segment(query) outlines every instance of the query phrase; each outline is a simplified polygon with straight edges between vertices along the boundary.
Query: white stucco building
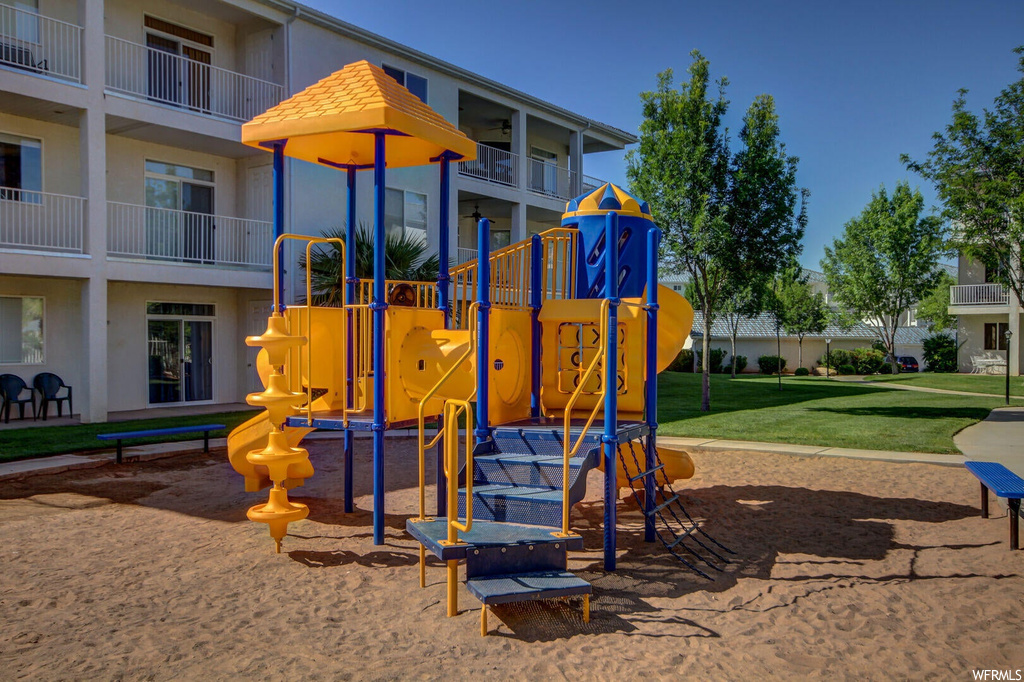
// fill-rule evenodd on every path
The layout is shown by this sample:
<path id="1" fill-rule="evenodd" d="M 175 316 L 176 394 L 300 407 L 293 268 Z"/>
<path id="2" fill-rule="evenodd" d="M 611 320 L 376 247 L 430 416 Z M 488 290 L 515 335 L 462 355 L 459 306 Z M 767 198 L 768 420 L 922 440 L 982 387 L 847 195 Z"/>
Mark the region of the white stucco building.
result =
<path id="1" fill-rule="evenodd" d="M 1014 295 L 1003 285 L 994 281 L 993 273 L 983 264 L 960 255 L 958 266 L 957 284 L 951 287 L 949 314 L 958 316 L 958 341 L 961 345 L 958 354 L 959 371 L 964 372 L 1005 372 L 1008 359 L 1010 374 L 1017 376 L 1021 374 L 1020 330 L 1021 306 Z M 1011 332 L 1008 357 L 1006 331 Z"/>
<path id="2" fill-rule="evenodd" d="M 491 217 L 494 248 L 556 225 L 567 199 L 600 182 L 583 174 L 585 154 L 622 148 L 635 140 L 633 135 L 571 112 L 287 0 L 0 0 L 0 327 L 0 373 L 15 373 L 29 382 L 38 371 L 54 371 L 75 387 L 75 409 L 85 421 L 105 421 L 108 412 L 155 406 L 237 402 L 257 386 L 243 337 L 263 329 L 270 299 L 271 156 L 240 144 L 241 123 L 348 63 L 364 59 L 382 67 L 478 143 L 478 160 L 459 164 L 450 197 L 451 253 L 461 261 L 476 256 L 475 213 Z M 286 230 L 309 235 L 344 224 L 345 174 L 288 160 Z M 388 172 L 388 227 L 436 238 L 440 207 L 436 167 Z M 359 220 L 372 223 L 372 177 L 359 177 Z M 293 292 L 303 278 L 289 253 L 288 282 Z"/>

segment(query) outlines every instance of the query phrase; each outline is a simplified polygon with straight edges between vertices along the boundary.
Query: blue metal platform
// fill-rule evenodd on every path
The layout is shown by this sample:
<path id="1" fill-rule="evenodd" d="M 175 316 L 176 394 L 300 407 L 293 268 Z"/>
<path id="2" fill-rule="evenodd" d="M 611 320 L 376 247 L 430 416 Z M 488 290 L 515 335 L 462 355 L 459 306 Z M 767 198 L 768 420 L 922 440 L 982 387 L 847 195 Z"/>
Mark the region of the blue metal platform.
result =
<path id="1" fill-rule="evenodd" d="M 373 416 L 371 412 L 349 415 L 348 424 L 346 428 L 344 415 L 341 410 L 313 412 L 313 421 L 311 426 L 305 415 L 290 416 L 286 419 L 285 426 L 299 428 L 314 428 L 324 430 L 335 430 L 372 431 Z M 413 428 L 418 425 L 418 420 L 412 419 L 386 423 L 385 430 L 391 430 Z M 429 416 L 425 418 L 427 424 L 434 424 L 441 419 L 437 416 Z"/>
<path id="2" fill-rule="evenodd" d="M 592 586 L 582 579 L 567 571 L 545 571 L 508 575 L 496 575 L 470 578 L 466 582 L 467 589 L 484 604 L 489 605 L 572 596 L 587 595 L 592 593 Z"/>
<path id="3" fill-rule="evenodd" d="M 443 561 L 465 559 L 470 551 L 478 548 L 539 545 L 544 544 L 559 545 L 555 549 L 583 550 L 583 537 L 556 538 L 552 533 L 552 529 L 538 526 L 482 521 L 474 521 L 472 528 L 468 533 L 458 533 L 460 544 L 453 546 L 444 546 L 439 542 L 448 538 L 447 521 L 443 519 L 419 522 L 409 519 L 406 524 L 407 531 L 429 551 Z"/>

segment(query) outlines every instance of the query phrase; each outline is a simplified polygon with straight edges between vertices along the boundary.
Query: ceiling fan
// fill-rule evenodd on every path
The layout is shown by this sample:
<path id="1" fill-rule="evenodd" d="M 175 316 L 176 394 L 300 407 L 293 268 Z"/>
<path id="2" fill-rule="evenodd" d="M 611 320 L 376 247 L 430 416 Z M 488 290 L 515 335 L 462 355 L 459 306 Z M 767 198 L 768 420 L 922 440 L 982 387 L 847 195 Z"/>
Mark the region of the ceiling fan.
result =
<path id="1" fill-rule="evenodd" d="M 489 128 L 489 130 L 498 130 L 503 135 L 509 135 L 512 129 L 510 119 L 502 119 L 498 121 L 499 125 Z"/>
<path id="2" fill-rule="evenodd" d="M 480 219 L 485 216 L 479 212 L 479 206 L 475 204 L 474 208 L 474 212 L 471 214 L 463 216 L 465 218 L 470 218 L 473 220 L 474 224 L 478 223 Z"/>

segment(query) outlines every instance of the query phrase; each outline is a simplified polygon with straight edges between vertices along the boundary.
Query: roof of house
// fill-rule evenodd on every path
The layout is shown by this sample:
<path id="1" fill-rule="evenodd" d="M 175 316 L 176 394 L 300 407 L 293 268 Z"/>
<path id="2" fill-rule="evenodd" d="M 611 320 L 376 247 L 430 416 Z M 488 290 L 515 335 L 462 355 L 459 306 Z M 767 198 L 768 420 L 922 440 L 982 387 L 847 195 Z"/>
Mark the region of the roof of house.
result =
<path id="1" fill-rule="evenodd" d="M 397 135 L 389 135 L 384 149 L 388 168 L 427 164 L 447 150 L 469 159 L 475 158 L 477 145 L 464 134 L 377 66 L 364 60 L 348 65 L 262 113 L 242 126 L 242 143 L 260 148 L 269 142 L 286 141 L 284 154 L 307 161 L 337 167 L 371 167 L 375 159 L 374 138 L 368 131 L 388 131 Z"/>
<path id="2" fill-rule="evenodd" d="M 761 339 L 776 338 L 776 329 L 774 317 L 768 313 L 762 313 L 754 317 L 744 317 L 739 321 L 737 339 Z M 879 337 L 871 326 L 862 322 L 858 322 L 848 329 L 844 329 L 836 325 L 829 325 L 822 333 L 805 335 L 804 339 L 862 340 L 868 343 Z M 921 344 L 930 333 L 926 327 L 911 327 L 898 328 L 896 338 L 897 345 L 910 345 Z M 716 319 L 712 329 L 712 338 L 728 339 L 732 334 L 724 315 Z M 695 338 L 702 337 L 704 328 L 702 312 L 695 311 L 691 336 Z M 782 329 L 781 338 L 796 338 L 796 336 L 788 334 Z"/>
<path id="3" fill-rule="evenodd" d="M 335 32 L 345 35 L 374 47 L 460 80 L 475 84 L 509 98 L 523 102 L 540 111 L 569 120 L 584 129 L 619 141 L 624 145 L 637 142 L 638 138 L 633 134 L 618 128 L 596 121 L 437 58 L 344 21 L 338 18 L 292 0 L 258 0 L 264 5 L 288 12 L 309 22 Z"/>

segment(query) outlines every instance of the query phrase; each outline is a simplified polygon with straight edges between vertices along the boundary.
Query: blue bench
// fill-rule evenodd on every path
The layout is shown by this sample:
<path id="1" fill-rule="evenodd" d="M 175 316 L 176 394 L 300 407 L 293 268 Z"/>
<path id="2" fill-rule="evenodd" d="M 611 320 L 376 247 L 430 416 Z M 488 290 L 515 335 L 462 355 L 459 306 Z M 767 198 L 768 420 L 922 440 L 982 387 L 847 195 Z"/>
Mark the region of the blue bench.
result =
<path id="1" fill-rule="evenodd" d="M 209 452 L 209 432 L 227 428 L 222 424 L 206 424 L 206 425 L 179 427 L 112 433 L 98 434 L 97 438 L 104 441 L 117 440 L 116 462 L 121 465 L 123 449 L 122 440 L 129 439 L 148 438 L 202 432 L 204 436 L 204 452 Z"/>
<path id="2" fill-rule="evenodd" d="M 990 490 L 998 497 L 1007 499 L 1009 509 L 1010 529 L 1010 549 L 1015 550 L 1019 548 L 1019 520 L 1021 501 L 1024 496 L 1024 480 L 1001 464 L 993 462 L 985 462 L 967 461 L 964 466 L 981 482 L 981 514 L 983 518 L 988 518 L 988 494 Z"/>

